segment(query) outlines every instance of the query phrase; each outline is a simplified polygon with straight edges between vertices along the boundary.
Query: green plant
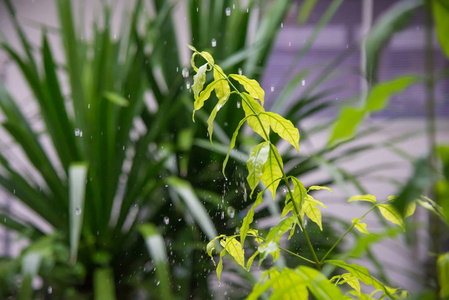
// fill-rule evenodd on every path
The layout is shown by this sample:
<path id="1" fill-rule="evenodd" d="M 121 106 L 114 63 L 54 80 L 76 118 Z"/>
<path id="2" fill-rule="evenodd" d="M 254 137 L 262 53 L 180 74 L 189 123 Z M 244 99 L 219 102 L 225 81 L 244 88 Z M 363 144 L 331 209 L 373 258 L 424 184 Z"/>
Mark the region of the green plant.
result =
<path id="1" fill-rule="evenodd" d="M 336 259 L 326 259 L 332 255 L 333 250 L 345 237 L 354 228 L 365 234 L 370 235 L 363 220 L 367 214 L 377 208 L 384 218 L 405 230 L 405 219 L 414 213 L 417 201 L 410 201 L 405 207 L 404 211 L 399 210 L 393 204 L 395 197 L 391 196 L 388 200 L 378 203 L 373 195 L 360 195 L 349 198 L 348 202 L 361 201 L 372 203 L 372 207 L 360 218 L 354 218 L 351 225 L 327 252 L 319 259 L 309 236 L 305 221 L 306 216 L 322 229 L 322 219 L 319 207 L 326 206 L 312 197 L 310 191 L 322 189 L 332 190 L 323 186 L 312 186 L 307 189 L 296 177 L 287 175 L 284 171 L 282 159 L 276 147 L 271 141 L 272 131 L 294 147 L 299 153 L 299 132 L 292 123 L 278 114 L 266 111 L 263 107 L 265 93 L 256 81 L 237 74 L 226 75 L 207 51 L 199 52 L 194 47 L 189 46 L 193 53 L 191 63 L 196 72 L 192 89 L 195 97 L 193 119 L 196 111 L 201 109 L 214 90 L 218 100 L 207 121 L 209 136 L 212 142 L 214 119 L 221 108 L 226 105 L 233 95 L 242 102 L 242 106 L 245 116 L 239 123 L 233 135 L 223 166 L 223 176 L 229 156 L 241 128 L 246 122 L 253 131 L 262 137 L 264 141 L 253 148 L 247 162 L 248 174 L 247 181 L 253 193 L 261 180 L 266 188 L 258 194 L 254 203 L 244 219 L 238 235 L 219 235 L 208 243 L 207 250 L 212 259 L 217 239 L 222 247 L 216 271 L 219 281 L 223 266 L 223 258 L 227 253 L 234 258 L 235 262 L 246 270 L 250 270 L 255 258 L 259 255 L 259 265 L 271 254 L 275 262 L 282 251 L 299 258 L 307 265 L 313 265 L 315 269 L 302 265 L 294 269 L 274 267 L 264 272 L 259 283 L 254 288 L 248 299 L 256 299 L 272 287 L 272 299 L 283 298 L 308 299 L 308 290 L 318 299 L 345 299 L 352 296 L 370 299 L 378 292 L 381 298 L 389 297 L 391 300 L 408 296 L 406 291 L 390 288 L 371 275 L 367 268 Z M 254 209 L 261 204 L 266 190 L 270 190 L 274 200 L 280 182 L 287 188 L 284 208 L 279 223 L 271 228 L 266 236 L 260 235 L 257 230 L 250 228 L 254 215 Z M 290 232 L 289 240 L 295 233 L 297 225 L 304 236 L 312 257 L 303 257 L 280 246 L 280 240 L 286 232 Z M 390 94 L 413 82 L 407 77 L 404 84 L 401 79 L 391 85 L 400 88 L 392 89 L 381 86 L 371 92 L 376 95 Z M 345 269 L 347 273 L 337 275 L 328 280 L 324 274 L 320 273 L 324 265 Z M 243 244 L 248 237 L 254 239 L 258 245 L 257 249 L 246 261 Z M 378 96 L 367 102 L 368 109 L 377 109 L 385 99 Z M 371 294 L 361 293 L 360 281 L 375 289 Z M 346 282 L 353 290 L 345 295 L 336 287 Z M 204 88 L 207 71 L 213 71 L 214 80 Z M 198 55 L 207 62 L 198 68 L 195 61 Z M 418 203 L 429 206 L 433 201 L 424 197 Z M 243 93 L 236 87 L 237 82 L 247 91 Z"/>

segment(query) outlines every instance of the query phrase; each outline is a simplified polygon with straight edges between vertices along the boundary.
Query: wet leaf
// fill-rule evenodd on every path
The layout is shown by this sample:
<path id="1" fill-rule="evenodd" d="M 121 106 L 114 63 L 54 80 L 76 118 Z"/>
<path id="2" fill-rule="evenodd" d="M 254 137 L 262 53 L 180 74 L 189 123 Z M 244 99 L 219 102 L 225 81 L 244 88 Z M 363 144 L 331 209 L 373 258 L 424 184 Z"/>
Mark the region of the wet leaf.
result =
<path id="1" fill-rule="evenodd" d="M 264 91 L 256 80 L 248 79 L 245 75 L 240 75 L 232 74 L 228 76 L 233 79 L 238 81 L 246 90 L 253 98 L 259 99 L 262 106 L 263 108 L 264 102 L 265 93 Z"/>
<path id="2" fill-rule="evenodd" d="M 235 260 L 239 265 L 246 269 L 244 257 L 244 250 L 241 243 L 237 240 L 234 238 L 226 238 L 226 240 L 224 239 L 221 240 L 220 243 L 226 250 Z"/>
<path id="3" fill-rule="evenodd" d="M 250 154 L 247 162 L 247 166 L 249 174 L 248 175 L 247 180 L 252 192 L 250 193 L 252 194 L 259 183 L 264 170 L 264 167 L 267 161 L 270 149 L 270 146 L 268 142 L 264 142 L 254 147 Z"/>
<path id="4" fill-rule="evenodd" d="M 373 203 L 377 203 L 376 198 L 375 196 L 368 194 L 364 195 L 358 195 L 351 197 L 348 201 L 348 202 L 359 201 L 364 201 Z"/>
<path id="5" fill-rule="evenodd" d="M 192 88 L 194 95 L 195 100 L 197 100 L 201 91 L 202 91 L 204 84 L 206 80 L 206 73 L 208 64 L 207 63 L 198 68 L 197 74 L 193 76 L 194 83 L 192 86 Z"/>
<path id="6" fill-rule="evenodd" d="M 199 110 L 200 109 L 204 106 L 205 101 L 207 101 L 210 97 L 211 94 L 215 87 L 219 82 L 223 80 L 223 79 L 219 80 L 216 80 L 212 82 L 200 93 L 199 97 L 195 100 L 194 105 L 194 110 L 192 116 L 192 120 L 194 120 L 195 111 Z"/>
<path id="7" fill-rule="evenodd" d="M 253 97 L 246 93 L 242 93 L 242 96 L 247 100 L 242 102 L 242 106 L 246 116 L 253 114 L 259 114 L 259 117 L 260 118 L 253 118 L 248 121 L 248 125 L 265 140 L 267 140 L 270 132 L 270 124 L 268 118 L 265 116 L 260 114 L 265 111 L 264 109 Z M 247 101 L 249 104 L 248 106 Z"/>
<path id="8" fill-rule="evenodd" d="M 248 232 L 250 224 L 253 222 L 254 212 L 255 208 L 263 202 L 263 192 L 260 192 L 257 197 L 255 202 L 252 206 L 243 220 L 242 225 L 240 229 L 240 239 L 242 244 L 243 244 L 246 238 L 246 236 Z"/>
<path id="9" fill-rule="evenodd" d="M 299 152 L 299 141 L 300 137 L 298 129 L 295 128 L 291 121 L 284 118 L 278 114 L 270 112 L 264 112 L 260 114 L 266 116 L 267 116 L 272 130 L 277 133 L 280 137 L 290 143 L 294 147 L 296 148 L 297 152 Z"/>
<path id="10" fill-rule="evenodd" d="M 266 162 L 264 166 L 263 172 L 261 178 L 262 182 L 267 186 L 270 185 L 269 188 L 272 194 L 274 200 L 275 199 L 276 191 L 279 184 L 280 180 L 283 176 L 283 164 L 282 159 L 278 152 L 278 151 L 274 145 L 270 145 L 269 154 Z"/>
<path id="11" fill-rule="evenodd" d="M 223 79 L 215 86 L 215 92 L 217 96 L 218 99 L 223 99 L 221 98 L 229 97 L 230 93 L 231 93 L 229 84 L 225 77 L 224 78 L 224 73 L 220 66 L 216 65 L 215 64 L 214 71 L 214 79 L 217 80 Z"/>

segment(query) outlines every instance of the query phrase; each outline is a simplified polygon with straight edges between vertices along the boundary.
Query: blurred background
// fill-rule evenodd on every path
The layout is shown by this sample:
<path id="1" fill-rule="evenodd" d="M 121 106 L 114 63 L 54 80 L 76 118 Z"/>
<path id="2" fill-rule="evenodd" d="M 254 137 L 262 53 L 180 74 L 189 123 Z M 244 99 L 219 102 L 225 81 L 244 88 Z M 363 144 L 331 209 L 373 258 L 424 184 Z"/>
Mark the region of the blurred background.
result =
<path id="1" fill-rule="evenodd" d="M 237 99 L 224 107 L 215 121 L 214 144 L 210 144 L 206 128 L 207 112 L 200 112 L 192 124 L 193 94 L 189 44 L 211 53 L 227 74 L 238 73 L 260 81 L 266 95 L 265 109 L 280 113 L 297 125 L 301 135 L 299 156 L 284 144 L 280 145 L 286 171 L 300 179 L 305 185 L 327 185 L 335 192 L 318 191 L 315 196 L 328 207 L 323 212 L 324 231 L 310 223 L 310 234 L 322 257 L 352 220 L 367 211 L 367 205 L 348 205 L 346 201 L 353 195 L 371 193 L 380 201 L 402 192 L 405 184 L 411 181 L 417 159 L 426 159 L 436 143 L 449 142 L 449 102 L 448 61 L 427 18 L 423 1 L 354 0 L 296 1 L 215 1 L 199 0 L 177 1 L 129 1 L 1 0 L 0 17 L 2 50 L 0 54 L 0 100 L 2 125 L 0 131 L 0 299 L 142 299 L 244 299 L 269 261 L 248 273 L 226 258 L 221 283 L 216 280 L 215 268 L 205 252 L 206 242 L 221 233 L 234 234 L 252 203 L 246 181 L 246 158 L 258 139 L 250 134 L 240 136 L 224 179 L 220 170 L 231 136 L 243 114 Z M 376 243 L 366 245 L 352 258 L 361 260 L 381 281 L 418 293 L 435 285 L 434 268 L 427 252 L 445 236 L 432 236 L 428 212 L 420 207 L 409 222 L 406 235 L 371 213 L 366 220 L 369 230 L 379 235 Z M 374 86 L 410 74 L 420 78 L 410 86 L 387 92 L 384 108 L 364 114 L 363 121 L 341 119 L 345 107 L 363 107 Z M 284 202 L 281 191 L 274 201 L 266 199 L 256 212 L 254 225 L 262 231 L 277 223 Z M 301 236 L 284 244 L 293 252 L 309 255 Z M 361 234 L 354 233 L 336 252 L 360 248 Z M 300 262 L 283 256 L 275 263 L 294 267 Z M 340 123 L 355 127 L 337 136 L 334 130 Z M 432 189 L 424 189 L 416 193 L 433 197 Z M 431 86 L 422 78 L 432 72 Z M 205 104 L 206 111 L 212 111 L 213 103 Z"/>

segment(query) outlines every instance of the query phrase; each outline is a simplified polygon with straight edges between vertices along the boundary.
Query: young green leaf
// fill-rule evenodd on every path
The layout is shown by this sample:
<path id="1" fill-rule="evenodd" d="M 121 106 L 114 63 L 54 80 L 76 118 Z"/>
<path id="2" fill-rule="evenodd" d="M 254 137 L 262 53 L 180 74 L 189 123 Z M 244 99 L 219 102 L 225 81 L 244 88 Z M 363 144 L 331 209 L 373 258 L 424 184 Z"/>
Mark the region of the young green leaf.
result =
<path id="1" fill-rule="evenodd" d="M 224 78 L 224 73 L 220 66 L 216 65 L 215 64 L 214 73 L 214 79 L 217 80 L 224 79 L 218 83 L 215 87 L 215 92 L 217 96 L 218 99 L 221 99 L 225 97 L 229 97 L 230 92 L 231 93 L 229 84 L 225 77 Z"/>
<path id="2" fill-rule="evenodd" d="M 306 197 L 307 196 L 307 192 L 304 186 L 301 181 L 300 181 L 295 177 L 290 177 L 292 180 L 294 184 L 293 195 L 293 204 L 295 208 L 294 213 L 297 214 L 297 213 L 301 214 L 303 205 Z"/>
<path id="3" fill-rule="evenodd" d="M 263 192 L 260 192 L 257 197 L 255 202 L 243 220 L 242 225 L 240 229 L 240 239 L 242 244 L 243 244 L 246 238 L 249 228 L 250 225 L 253 221 L 254 212 L 255 208 L 263 202 Z"/>
<path id="4" fill-rule="evenodd" d="M 278 114 L 270 112 L 262 112 L 261 115 L 265 115 L 268 117 L 269 123 L 273 131 L 277 133 L 280 137 L 290 143 L 294 147 L 296 148 L 297 152 L 299 152 L 299 141 L 300 137 L 298 129 L 295 128 L 291 121 L 284 118 Z"/>
<path id="5" fill-rule="evenodd" d="M 256 80 L 248 79 L 246 76 L 242 75 L 231 74 L 229 77 L 233 79 L 238 81 L 246 90 L 253 98 L 259 99 L 262 106 L 264 105 L 264 101 L 265 93 L 264 91 Z"/>
<path id="6" fill-rule="evenodd" d="M 260 245 L 258 249 L 261 255 L 260 258 L 260 262 L 264 260 L 268 254 L 272 254 L 274 256 L 275 252 L 279 251 L 279 242 L 284 233 L 290 230 L 296 221 L 296 217 L 292 216 L 283 220 L 276 226 L 271 228 L 266 238 L 264 244 Z"/>
<path id="7" fill-rule="evenodd" d="M 224 79 L 219 79 L 221 80 L 216 80 L 212 82 L 200 93 L 199 97 L 195 100 L 194 105 L 194 109 L 192 117 L 193 122 L 194 121 L 194 117 L 195 111 L 196 111 L 200 109 L 204 106 L 204 102 L 208 100 L 210 97 L 211 93 L 214 89 L 217 84 Z"/>
<path id="8" fill-rule="evenodd" d="M 337 275 L 330 279 L 331 282 L 333 282 L 337 280 L 339 285 L 346 283 L 356 291 L 359 296 L 361 295 L 361 292 L 359 280 L 351 274 L 349 273 L 344 273 L 346 274 L 338 275 Z"/>
<path id="9" fill-rule="evenodd" d="M 223 267 L 223 257 L 226 253 L 226 249 L 223 249 L 220 253 L 219 263 L 217 265 L 216 271 L 218 280 L 221 281 L 221 274 Z"/>
<path id="10" fill-rule="evenodd" d="M 333 193 L 332 189 L 329 188 L 324 186 L 311 186 L 310 188 L 309 186 L 308 192 L 312 190 L 320 190 L 324 189 L 330 191 L 332 193 Z"/>
<path id="11" fill-rule="evenodd" d="M 251 196 L 258 184 L 262 176 L 265 164 L 267 161 L 270 149 L 270 146 L 268 142 L 263 142 L 253 148 L 248 159 L 247 164 L 248 171 L 249 173 L 247 179 L 249 185 L 251 189 Z"/>
<path id="12" fill-rule="evenodd" d="M 354 264 L 348 264 L 343 261 L 339 260 L 327 260 L 324 262 L 329 263 L 342 268 L 348 271 L 353 276 L 361 281 L 365 284 L 370 285 L 379 290 L 387 292 L 387 294 L 393 294 L 396 290 L 388 287 L 383 284 L 375 278 L 371 276 L 367 268 Z"/>
<path id="13" fill-rule="evenodd" d="M 196 55 L 199 55 L 203 57 L 206 61 L 208 63 L 211 65 L 214 65 L 214 60 L 212 56 L 207 52 L 204 51 L 200 53 L 199 52 L 195 52 L 192 54 L 191 61 L 191 65 L 193 69 L 197 72 L 198 72 L 198 68 L 196 67 L 194 59 L 195 59 Z"/>
<path id="14" fill-rule="evenodd" d="M 198 68 L 197 74 L 193 75 L 194 84 L 192 85 L 192 89 L 194 94 L 194 99 L 197 100 L 201 91 L 202 91 L 204 84 L 206 80 L 206 73 L 208 64 L 207 63 Z"/>
<path id="15" fill-rule="evenodd" d="M 254 260 L 259 253 L 259 251 L 257 251 L 248 259 L 246 268 L 248 272 L 249 271 L 250 271 L 252 264 Z"/>
<path id="16" fill-rule="evenodd" d="M 307 195 L 307 196 L 302 207 L 303 212 L 308 216 L 310 220 L 314 222 L 319 226 L 321 231 L 323 230 L 322 227 L 322 218 L 320 210 L 317 208 L 317 204 L 313 201 L 309 200 L 310 195 Z"/>
<path id="17" fill-rule="evenodd" d="M 188 46 L 187 44 L 188 48 L 195 52 L 197 52 L 197 49 L 191 45 L 188 44 Z"/>
<path id="18" fill-rule="evenodd" d="M 331 283 L 329 281 L 321 272 L 310 267 L 300 266 L 294 271 L 300 275 L 302 279 L 306 280 L 308 288 L 315 297 L 316 299 L 331 300 L 340 300 L 347 299 L 341 292 L 338 288 Z"/>
<path id="19" fill-rule="evenodd" d="M 241 266 L 246 269 L 244 258 L 244 250 L 241 243 L 233 237 L 234 238 L 230 238 L 222 239 L 220 243 L 226 250 L 235 260 Z"/>
<path id="20" fill-rule="evenodd" d="M 391 222 L 400 226 L 404 232 L 405 229 L 404 224 L 404 220 L 394 206 L 389 204 L 379 204 L 378 207 L 380 211 L 384 218 Z"/>
<path id="21" fill-rule="evenodd" d="M 281 214 L 281 217 L 279 218 L 283 219 L 289 212 L 293 210 L 293 201 L 291 201 L 289 202 L 285 205 Z"/>
<path id="22" fill-rule="evenodd" d="M 266 162 L 264 166 L 263 171 L 261 178 L 263 183 L 267 186 L 270 184 L 269 189 L 272 193 L 273 199 L 275 199 L 276 191 L 279 184 L 280 179 L 278 179 L 283 177 L 283 164 L 282 159 L 278 152 L 278 151 L 274 145 L 270 144 L 269 154 Z"/>
<path id="23" fill-rule="evenodd" d="M 240 121 L 236 129 L 233 134 L 227 153 L 227 154 L 223 163 L 222 172 L 225 178 L 226 178 L 225 171 L 226 166 L 229 159 L 230 151 L 234 148 L 238 134 L 239 130 L 244 123 L 246 121 L 251 118 L 255 118 L 257 117 L 253 114 L 247 116 Z"/>
<path id="24" fill-rule="evenodd" d="M 242 96 L 247 100 L 242 102 L 242 106 L 246 116 L 248 116 L 255 113 L 259 114 L 259 118 L 254 118 L 248 121 L 248 125 L 257 133 L 264 139 L 267 140 L 270 132 L 270 125 L 269 121 L 267 117 L 260 114 L 265 111 L 264 109 L 253 97 L 246 93 L 242 93 Z"/>
<path id="25" fill-rule="evenodd" d="M 366 195 L 358 195 L 351 197 L 348 201 L 348 202 L 359 201 L 365 201 L 373 203 L 377 203 L 376 198 L 375 196 L 368 194 Z"/>
<path id="26" fill-rule="evenodd" d="M 356 218 L 355 217 L 352 221 L 354 225 L 354 227 L 362 233 L 366 234 L 370 234 L 369 233 L 366 227 L 367 227 L 366 223 L 359 223 L 360 219 Z"/>
<path id="27" fill-rule="evenodd" d="M 212 144 L 213 127 L 213 123 L 218 112 L 227 102 L 229 98 L 230 94 L 226 94 L 228 95 L 224 95 L 224 97 L 220 98 L 219 99 L 218 103 L 216 104 L 209 117 L 207 121 L 208 127 L 208 129 L 209 137 Z"/>
<path id="28" fill-rule="evenodd" d="M 286 269 L 282 269 L 280 274 L 275 278 L 278 280 L 273 280 L 272 289 L 273 287 L 273 293 L 270 295 L 270 299 L 282 299 L 309 300 L 309 294 L 307 288 L 307 281 L 305 280 L 298 274 L 294 270 Z M 273 278 L 274 273 L 270 276 Z"/>
<path id="29" fill-rule="evenodd" d="M 216 246 L 215 242 L 216 240 L 221 238 L 225 236 L 223 234 L 216 237 L 208 243 L 206 248 L 207 250 L 208 255 L 211 257 L 214 264 L 215 266 L 215 261 L 213 259 L 213 250 L 215 250 Z"/>

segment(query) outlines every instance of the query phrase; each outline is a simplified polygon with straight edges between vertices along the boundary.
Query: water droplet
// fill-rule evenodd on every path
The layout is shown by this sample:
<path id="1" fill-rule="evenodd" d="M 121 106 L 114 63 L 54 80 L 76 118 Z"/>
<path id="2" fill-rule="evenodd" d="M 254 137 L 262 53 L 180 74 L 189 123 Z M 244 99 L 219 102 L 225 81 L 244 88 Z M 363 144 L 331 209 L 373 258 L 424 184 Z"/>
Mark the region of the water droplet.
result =
<path id="1" fill-rule="evenodd" d="M 282 29 L 284 27 L 284 23 L 282 21 L 281 26 Z"/>
<path id="2" fill-rule="evenodd" d="M 197 13 L 199 11 L 199 7 L 197 7 L 196 9 Z"/>
<path id="3" fill-rule="evenodd" d="M 225 213 L 223 211 L 221 214 L 221 219 L 223 220 L 225 216 Z"/>
<path id="4" fill-rule="evenodd" d="M 272 86 L 271 84 L 270 91 L 273 92 L 274 92 L 274 88 L 275 89 L 273 84 Z"/>
<path id="5" fill-rule="evenodd" d="M 238 74 L 241 75 L 242 75 L 242 69 L 240 67 L 238 70 Z"/>
<path id="6" fill-rule="evenodd" d="M 212 47 L 216 47 L 216 39 L 212 39 L 211 42 Z"/>
<path id="7" fill-rule="evenodd" d="M 179 71 L 179 67 L 177 67 L 176 70 L 177 73 Z"/>
<path id="8" fill-rule="evenodd" d="M 160 283 L 160 281 L 157 281 L 156 283 L 157 287 Z"/>
<path id="9" fill-rule="evenodd" d="M 240 101 L 237 101 L 237 108 L 240 108 L 241 106 L 241 105 Z"/>
<path id="10" fill-rule="evenodd" d="M 230 16 L 231 12 L 231 8 L 229 7 L 228 6 L 225 10 L 226 16 Z"/>
<path id="11" fill-rule="evenodd" d="M 50 294 L 52 294 L 52 288 L 50 285 L 47 289 L 47 293 Z"/>
<path id="12" fill-rule="evenodd" d="M 79 207 L 75 209 L 75 213 L 76 215 L 80 215 L 82 211 L 81 208 L 80 209 Z"/>
<path id="13" fill-rule="evenodd" d="M 117 35 L 115 33 L 113 37 L 115 41 L 116 38 L 117 40 Z"/>
<path id="14" fill-rule="evenodd" d="M 233 4 L 233 9 L 235 9 L 235 4 Z"/>
<path id="15" fill-rule="evenodd" d="M 90 104 L 88 104 L 88 109 L 90 109 Z"/>
<path id="16" fill-rule="evenodd" d="M 189 70 L 187 68 L 183 68 L 182 71 L 182 76 L 185 78 L 189 77 Z"/>
<path id="17" fill-rule="evenodd" d="M 75 136 L 79 136 L 80 134 L 80 129 L 79 128 L 75 128 L 74 130 L 74 134 Z"/>
<path id="18" fill-rule="evenodd" d="M 249 8 L 247 8 L 246 12 L 249 13 Z"/>
<path id="19" fill-rule="evenodd" d="M 168 225 L 169 223 L 169 217 L 165 216 L 167 217 L 164 217 L 164 224 Z"/>
<path id="20" fill-rule="evenodd" d="M 303 79 L 301 83 L 303 87 L 305 84 L 305 79 Z"/>
<path id="21" fill-rule="evenodd" d="M 235 215 L 235 209 L 231 206 L 229 206 L 227 210 L 227 213 L 230 218 L 233 218 Z"/>
<path id="22" fill-rule="evenodd" d="M 190 82 L 187 82 L 186 84 L 186 88 L 189 89 L 190 89 Z"/>

